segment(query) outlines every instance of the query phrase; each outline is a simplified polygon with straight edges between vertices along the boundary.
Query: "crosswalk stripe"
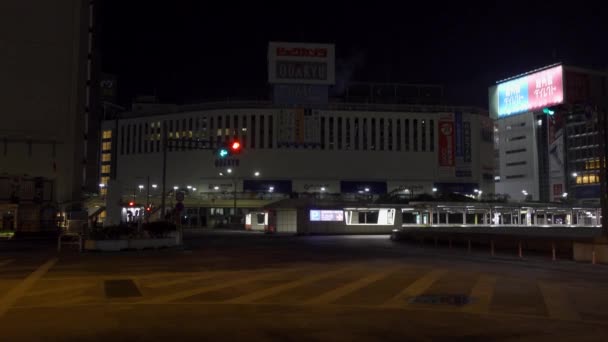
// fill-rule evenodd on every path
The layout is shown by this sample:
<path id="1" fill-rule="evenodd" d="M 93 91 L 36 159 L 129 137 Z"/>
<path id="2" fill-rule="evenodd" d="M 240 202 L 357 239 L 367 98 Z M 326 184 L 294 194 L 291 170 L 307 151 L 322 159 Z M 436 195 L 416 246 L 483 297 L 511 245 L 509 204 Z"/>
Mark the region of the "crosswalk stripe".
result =
<path id="1" fill-rule="evenodd" d="M 189 297 L 230 287 L 248 283 L 272 276 L 277 274 L 276 270 L 275 272 L 271 272 L 257 273 L 250 277 L 241 278 L 231 281 L 224 282 L 219 284 L 210 285 L 174 293 L 166 296 L 160 296 L 150 299 L 137 302 L 139 304 L 156 304 L 165 303 Z"/>
<path id="2" fill-rule="evenodd" d="M 448 271 L 441 269 L 437 270 L 434 270 L 427 273 L 412 283 L 395 296 L 387 301 L 380 306 L 385 307 L 402 307 L 408 304 L 404 299 L 417 296 L 421 294 L 433 285 L 434 282 L 444 275 Z"/>
<path id="3" fill-rule="evenodd" d="M 356 266 L 348 266 L 346 267 L 317 274 L 306 277 L 293 281 L 251 293 L 224 301 L 224 303 L 236 304 L 249 303 L 264 298 L 304 285 L 309 284 L 328 277 L 338 275 L 353 269 Z"/>
<path id="4" fill-rule="evenodd" d="M 0 261 L 0 267 L 1 267 L 5 266 L 13 262 L 15 260 L 13 259 L 10 259 L 6 260 Z"/>
<path id="5" fill-rule="evenodd" d="M 64 292 L 68 292 L 76 290 L 81 290 L 95 286 L 95 284 L 79 284 L 77 285 L 68 285 L 68 286 L 52 288 L 38 291 L 34 292 L 27 293 L 23 296 L 31 296 L 29 297 L 61 293 Z"/>
<path id="6" fill-rule="evenodd" d="M 481 275 L 471 290 L 470 295 L 473 301 L 469 304 L 461 308 L 465 312 L 476 313 L 488 313 L 494 292 L 495 287 L 497 278 L 498 277 L 486 275 Z"/>
<path id="7" fill-rule="evenodd" d="M 21 282 L 16 286 L 6 293 L 4 297 L 0 298 L 0 317 L 2 317 L 14 304 L 18 300 L 41 278 L 45 275 L 52 266 L 57 262 L 58 258 L 53 258 L 40 266 L 33 272 L 29 275 Z"/>
<path id="8" fill-rule="evenodd" d="M 541 293 L 550 318 L 556 319 L 575 320 L 582 320 L 577 310 L 573 306 L 563 288 L 557 285 L 544 283 L 540 282 L 538 286 Z"/>
<path id="9" fill-rule="evenodd" d="M 366 277 L 362 278 L 338 288 L 325 293 L 315 298 L 309 300 L 304 304 L 325 304 L 330 303 L 336 301 L 336 300 L 356 291 L 384 278 L 401 268 L 400 266 L 394 266 L 384 271 L 376 272 Z"/>

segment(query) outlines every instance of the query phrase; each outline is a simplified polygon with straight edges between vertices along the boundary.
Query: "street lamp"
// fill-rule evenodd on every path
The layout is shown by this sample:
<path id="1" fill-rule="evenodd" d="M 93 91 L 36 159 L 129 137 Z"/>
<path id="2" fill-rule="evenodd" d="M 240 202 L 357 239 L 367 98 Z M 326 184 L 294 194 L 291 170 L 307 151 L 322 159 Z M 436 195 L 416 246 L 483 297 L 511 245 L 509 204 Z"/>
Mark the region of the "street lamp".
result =
<path id="1" fill-rule="evenodd" d="M 434 193 L 438 191 L 438 190 L 435 186 L 433 189 L 432 187 L 432 192 L 434 192 Z"/>
<path id="2" fill-rule="evenodd" d="M 196 188 L 192 188 L 193 192 L 194 191 L 198 190 Z"/>
<path id="3" fill-rule="evenodd" d="M 577 172 L 573 172 L 572 175 L 572 177 L 577 177 L 578 176 Z"/>
<path id="4" fill-rule="evenodd" d="M 326 189 L 325 187 L 321 187 L 321 189 L 319 189 L 323 192 L 327 190 Z"/>
<path id="5" fill-rule="evenodd" d="M 141 191 L 144 187 L 143 185 L 138 185 L 138 187 Z"/>
<path id="6" fill-rule="evenodd" d="M 100 188 L 104 188 L 106 185 L 104 183 L 100 183 L 99 186 Z"/>
<path id="7" fill-rule="evenodd" d="M 152 188 L 156 189 L 158 186 L 157 184 L 152 184 Z"/>
<path id="8" fill-rule="evenodd" d="M 274 191 L 274 187 L 272 186 L 269 187 L 269 192 L 273 192 Z"/>
<path id="9" fill-rule="evenodd" d="M 178 190 L 178 186 L 174 186 L 173 188 L 174 190 Z"/>
<path id="10" fill-rule="evenodd" d="M 232 169 L 228 168 L 230 169 L 227 169 L 227 173 L 230 173 L 228 174 L 232 173 Z"/>
<path id="11" fill-rule="evenodd" d="M 260 172 L 259 171 L 255 171 L 254 174 L 255 177 L 259 177 L 260 176 Z"/>
<path id="12" fill-rule="evenodd" d="M 364 190 L 365 192 L 369 192 L 370 190 L 370 189 L 366 187 Z"/>
<path id="13" fill-rule="evenodd" d="M 223 176 L 223 173 L 221 172 L 219 172 L 219 176 Z"/>
<path id="14" fill-rule="evenodd" d="M 187 189 L 192 189 L 192 186 L 191 185 L 187 185 Z"/>
<path id="15" fill-rule="evenodd" d="M 562 192 L 562 197 L 565 198 L 567 198 L 568 194 L 569 193 L 565 192 L 563 194 Z"/>
<path id="16" fill-rule="evenodd" d="M 219 190 L 219 186 L 214 186 L 214 190 Z"/>

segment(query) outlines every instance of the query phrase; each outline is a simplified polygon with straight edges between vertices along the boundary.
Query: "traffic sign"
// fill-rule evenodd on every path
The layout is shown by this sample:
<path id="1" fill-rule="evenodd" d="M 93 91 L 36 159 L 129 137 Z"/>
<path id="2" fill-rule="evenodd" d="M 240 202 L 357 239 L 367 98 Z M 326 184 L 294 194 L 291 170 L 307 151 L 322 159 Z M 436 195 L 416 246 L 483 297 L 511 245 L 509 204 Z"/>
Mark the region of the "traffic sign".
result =
<path id="1" fill-rule="evenodd" d="M 181 202 L 184 200 L 184 193 L 183 191 L 179 191 L 177 192 L 176 193 L 176 201 Z"/>

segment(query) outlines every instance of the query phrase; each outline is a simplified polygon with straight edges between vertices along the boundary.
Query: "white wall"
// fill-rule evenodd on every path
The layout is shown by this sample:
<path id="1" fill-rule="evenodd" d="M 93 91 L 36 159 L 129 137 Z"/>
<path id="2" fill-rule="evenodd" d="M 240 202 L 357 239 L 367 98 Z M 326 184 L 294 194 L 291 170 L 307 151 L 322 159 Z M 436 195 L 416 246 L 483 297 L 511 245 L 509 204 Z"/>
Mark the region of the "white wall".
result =
<path id="1" fill-rule="evenodd" d="M 320 113 L 325 117 L 325 129 L 326 149 L 312 149 L 276 148 L 277 125 L 280 109 L 235 109 L 201 111 L 121 120 L 120 126 L 137 125 L 165 120 L 179 120 L 180 132 L 183 119 L 207 117 L 207 129 L 205 137 L 218 132 L 217 117 L 239 116 L 239 129 L 243 127 L 242 117 L 248 118 L 246 136 L 239 135 L 245 143 L 244 152 L 238 157 L 240 164 L 229 178 L 219 176 L 219 172 L 227 169 L 214 167 L 215 154 L 206 150 L 168 152 L 167 187 L 191 185 L 200 189 L 208 189 L 210 184 L 232 184 L 232 177 L 236 177 L 238 192 L 242 187 L 242 178 L 253 179 L 253 171 L 261 172 L 259 179 L 292 180 L 294 191 L 303 192 L 307 186 L 328 185 L 328 192 L 338 192 L 340 180 L 365 181 L 388 181 L 388 191 L 401 186 L 414 185 L 423 188 L 422 192 L 431 193 L 434 182 L 481 183 L 480 158 L 492 159 L 492 148 L 485 152 L 480 149 L 480 126 L 476 115 L 463 114 L 463 119 L 471 121 L 472 157 L 472 177 L 457 177 L 453 174 L 444 175 L 438 174 L 438 120 L 441 113 L 411 113 L 344 111 L 329 111 Z M 145 177 L 150 176 L 152 183 L 160 184 L 162 165 L 162 154 L 156 151 L 145 153 L 120 154 L 121 147 L 117 146 L 118 176 L 123 182 L 126 192 L 145 181 Z M 359 132 L 359 150 L 355 150 L 354 118 L 358 118 L 361 131 L 363 118 L 367 118 L 367 147 L 371 147 L 371 118 L 376 119 L 376 150 L 363 150 L 363 132 Z M 338 126 L 336 117 L 342 117 L 342 149 L 336 149 L 337 141 L 333 149 L 329 149 L 329 116 L 334 116 L 334 125 Z M 251 114 L 256 115 L 256 146 L 260 141 L 259 116 L 265 116 L 265 146 L 251 148 L 252 133 Z M 409 151 L 405 150 L 405 124 L 401 124 L 401 134 L 397 134 L 397 120 L 409 119 Z M 273 148 L 268 148 L 269 116 L 274 116 Z M 418 151 L 413 150 L 413 119 L 418 120 Z M 426 120 L 426 152 L 422 150 L 421 120 Z M 380 150 L 380 118 L 385 121 L 384 150 Z M 430 119 L 434 121 L 434 150 L 430 151 Z M 347 144 L 346 118 L 350 118 L 350 140 Z M 121 145 L 120 127 L 118 134 L 113 134 L 114 141 Z M 388 133 L 388 119 L 392 120 L 392 137 Z M 401 150 L 398 150 L 397 137 L 401 137 Z M 210 117 L 214 117 L 214 126 L 210 128 Z M 390 136 L 392 140 L 392 150 L 388 150 Z M 112 127 L 114 122 L 105 122 L 106 127 Z M 336 127 L 333 133 L 335 141 L 338 137 Z M 491 193 L 493 189 L 483 190 Z"/>
<path id="2" fill-rule="evenodd" d="M 496 183 L 496 193 L 509 194 L 513 200 L 523 200 L 525 197 L 521 190 L 526 190 L 535 200 L 539 200 L 539 187 L 538 154 L 536 140 L 536 124 L 533 113 L 524 113 L 526 114 L 515 115 L 498 120 L 498 125 L 500 134 L 499 149 L 500 162 L 499 163 L 500 182 Z M 520 150 L 525 148 L 525 152 L 508 153 L 506 152 Z M 520 163 L 525 161 L 525 165 L 513 165 L 513 163 Z M 523 175 L 523 177 L 517 178 L 508 178 L 515 176 Z"/>

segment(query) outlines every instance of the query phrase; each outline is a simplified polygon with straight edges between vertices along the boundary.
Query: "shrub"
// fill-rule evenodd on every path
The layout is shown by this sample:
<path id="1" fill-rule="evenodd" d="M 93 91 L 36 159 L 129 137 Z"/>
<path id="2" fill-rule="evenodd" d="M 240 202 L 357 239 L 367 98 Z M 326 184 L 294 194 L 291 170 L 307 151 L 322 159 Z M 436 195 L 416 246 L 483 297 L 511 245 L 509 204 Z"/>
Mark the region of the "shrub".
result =
<path id="1" fill-rule="evenodd" d="M 136 230 L 135 227 L 128 225 L 113 225 L 115 226 L 100 227 L 96 227 L 92 229 L 90 234 L 90 238 L 96 240 L 115 240 L 123 238 L 127 238 L 134 234 Z"/>
<path id="2" fill-rule="evenodd" d="M 176 225 L 172 223 L 164 221 L 157 221 L 155 222 L 144 223 L 142 227 L 148 234 L 150 237 L 157 238 L 163 238 L 167 236 L 171 232 L 176 231 Z"/>

